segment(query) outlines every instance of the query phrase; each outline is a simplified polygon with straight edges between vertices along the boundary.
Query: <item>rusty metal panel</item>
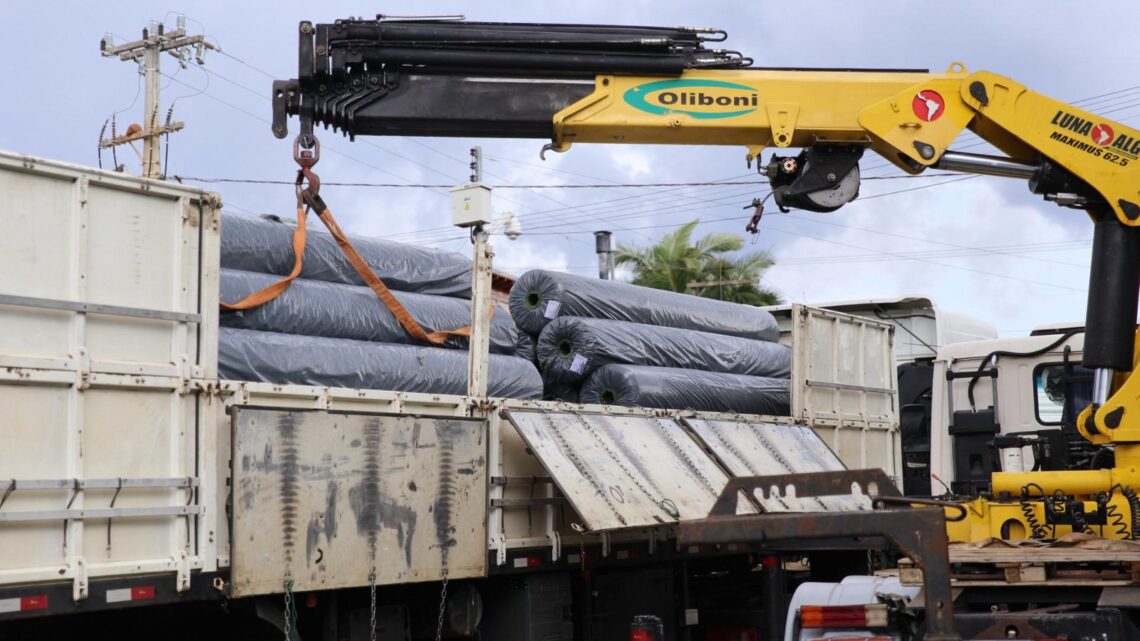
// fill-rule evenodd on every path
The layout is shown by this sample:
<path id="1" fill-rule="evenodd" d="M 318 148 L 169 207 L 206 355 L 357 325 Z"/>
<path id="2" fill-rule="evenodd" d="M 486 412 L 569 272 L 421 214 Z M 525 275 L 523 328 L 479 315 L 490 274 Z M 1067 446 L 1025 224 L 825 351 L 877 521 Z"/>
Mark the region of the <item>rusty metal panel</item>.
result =
<path id="1" fill-rule="evenodd" d="M 374 568 L 378 585 L 440 580 L 446 568 L 448 578 L 479 577 L 485 573 L 486 519 L 486 422 L 473 419 L 275 409 L 234 408 L 233 427 L 233 509 L 232 568 L 234 597 L 282 592 L 286 580 L 291 578 L 297 591 L 366 586 Z"/>
<path id="2" fill-rule="evenodd" d="M 738 420 L 714 420 L 684 417 L 683 421 L 735 477 L 763 476 L 844 470 L 845 466 L 810 427 L 793 424 L 766 423 L 742 418 Z M 871 508 L 869 500 L 850 496 L 832 496 L 816 498 L 798 498 L 783 496 L 778 493 L 770 493 L 767 497 L 755 496 L 767 512 L 784 511 L 856 510 Z"/>
<path id="3" fill-rule="evenodd" d="M 675 419 L 664 417 L 511 409 L 507 416 L 530 449 L 538 458 L 581 518 L 586 529 L 593 531 L 656 525 L 706 516 L 728 479 L 723 470 L 704 452 Z"/>

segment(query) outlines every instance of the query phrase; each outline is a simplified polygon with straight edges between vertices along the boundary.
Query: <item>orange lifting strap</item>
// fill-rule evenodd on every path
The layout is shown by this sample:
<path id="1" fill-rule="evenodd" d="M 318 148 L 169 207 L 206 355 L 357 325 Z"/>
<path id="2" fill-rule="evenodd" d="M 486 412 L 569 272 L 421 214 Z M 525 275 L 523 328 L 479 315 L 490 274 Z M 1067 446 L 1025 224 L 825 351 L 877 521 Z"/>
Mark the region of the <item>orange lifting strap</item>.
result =
<path id="1" fill-rule="evenodd" d="M 419 341 L 438 345 L 455 336 L 470 337 L 471 326 L 453 330 L 426 332 L 392 293 L 360 255 L 334 219 L 332 213 L 315 190 L 311 187 L 301 191 L 297 211 L 297 224 L 293 234 L 292 243 L 296 263 L 289 275 L 235 303 L 220 302 L 221 311 L 239 311 L 255 308 L 271 301 L 285 291 L 301 272 L 306 241 L 307 208 L 311 207 L 328 229 L 357 273 L 392 313 L 411 337 Z M 320 185 L 310 177 L 310 185 Z"/>

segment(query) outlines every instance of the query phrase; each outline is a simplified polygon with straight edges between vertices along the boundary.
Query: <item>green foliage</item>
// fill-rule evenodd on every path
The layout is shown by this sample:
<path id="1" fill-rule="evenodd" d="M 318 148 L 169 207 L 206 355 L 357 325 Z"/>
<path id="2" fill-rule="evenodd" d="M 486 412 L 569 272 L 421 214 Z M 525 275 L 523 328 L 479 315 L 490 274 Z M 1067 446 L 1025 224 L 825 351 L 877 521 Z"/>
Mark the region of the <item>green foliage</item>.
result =
<path id="1" fill-rule="evenodd" d="M 780 303 L 779 297 L 772 291 L 759 285 L 763 272 L 775 263 L 768 251 L 752 252 L 730 258 L 727 254 L 740 251 L 744 245 L 744 239 L 740 235 L 724 232 L 711 233 L 693 242 L 692 235 L 700 220 L 695 220 L 664 236 L 655 244 L 647 247 L 619 244 L 615 257 L 616 264 L 628 266 L 633 270 L 633 284 L 710 298 L 752 305 L 768 305 Z M 691 288 L 690 282 L 741 281 L 737 283 Z"/>

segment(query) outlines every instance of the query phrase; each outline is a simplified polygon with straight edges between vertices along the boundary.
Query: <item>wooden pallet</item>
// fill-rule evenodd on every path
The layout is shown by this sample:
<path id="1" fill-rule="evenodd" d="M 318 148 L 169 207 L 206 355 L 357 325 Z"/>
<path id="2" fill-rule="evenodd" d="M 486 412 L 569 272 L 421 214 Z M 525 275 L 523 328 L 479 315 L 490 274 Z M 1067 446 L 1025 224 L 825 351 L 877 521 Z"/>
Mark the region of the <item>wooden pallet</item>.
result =
<path id="1" fill-rule="evenodd" d="M 1006 547 L 995 546 L 980 548 L 952 546 L 949 551 L 952 585 L 959 587 L 1007 586 L 1012 584 L 1062 586 L 1117 586 L 1140 585 L 1140 551 L 1108 551 L 1066 547 L 1050 548 Z M 907 558 L 899 561 L 899 580 L 905 585 L 922 585 L 922 571 Z"/>

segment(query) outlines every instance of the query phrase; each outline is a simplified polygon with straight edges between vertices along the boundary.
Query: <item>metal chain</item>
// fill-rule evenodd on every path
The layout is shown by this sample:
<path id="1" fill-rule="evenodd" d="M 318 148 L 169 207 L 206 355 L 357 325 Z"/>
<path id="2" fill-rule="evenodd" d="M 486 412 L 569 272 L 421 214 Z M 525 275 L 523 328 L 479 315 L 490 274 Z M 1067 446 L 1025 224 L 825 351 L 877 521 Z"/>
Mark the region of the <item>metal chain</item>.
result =
<path id="1" fill-rule="evenodd" d="M 377 623 L 376 574 L 375 566 L 370 571 L 369 575 L 370 593 L 370 641 L 376 641 L 377 637 L 377 631 L 376 633 Z"/>
<path id="2" fill-rule="evenodd" d="M 709 478 L 699 470 L 688 454 L 672 434 L 668 426 L 677 424 L 669 420 L 658 418 L 656 422 L 663 427 L 661 431 L 665 436 L 672 448 L 676 451 L 692 474 L 703 483 L 713 497 L 719 497 L 720 492 L 716 488 Z"/>
<path id="3" fill-rule="evenodd" d="M 540 413 L 546 420 L 552 433 L 559 444 L 560 448 L 570 461 L 584 478 L 588 481 L 610 509 L 621 524 L 626 525 L 624 517 L 612 502 L 607 491 L 587 470 L 584 465 L 569 445 L 561 429 L 557 427 L 552 417 L 545 409 L 541 409 Z"/>
<path id="4" fill-rule="evenodd" d="M 285 641 L 293 641 L 293 626 L 296 615 L 293 594 L 294 581 L 288 577 L 284 582 L 284 615 L 283 628 Z"/>
<path id="5" fill-rule="evenodd" d="M 442 570 L 442 584 L 436 634 L 435 641 L 441 641 L 442 637 L 442 631 L 445 609 L 447 595 L 448 577 L 448 571 L 445 566 Z M 446 564 L 446 560 L 443 562 Z"/>
<path id="6" fill-rule="evenodd" d="M 674 518 L 680 518 L 679 511 L 673 501 L 666 497 L 658 499 L 641 482 L 625 464 L 617 454 L 604 441 L 589 422 L 575 410 L 573 414 L 580 421 L 587 431 L 618 466 L 642 493 L 646 495 L 653 503 Z M 658 495 L 662 493 L 658 489 Z"/>

